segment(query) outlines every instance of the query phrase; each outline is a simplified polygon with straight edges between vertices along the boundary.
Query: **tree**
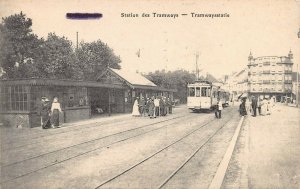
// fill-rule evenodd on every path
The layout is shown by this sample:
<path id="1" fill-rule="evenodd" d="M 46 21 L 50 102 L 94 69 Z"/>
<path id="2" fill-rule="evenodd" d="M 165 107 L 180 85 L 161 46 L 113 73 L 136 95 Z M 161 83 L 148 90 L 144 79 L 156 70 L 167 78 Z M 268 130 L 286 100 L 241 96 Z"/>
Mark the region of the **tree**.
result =
<path id="1" fill-rule="evenodd" d="M 193 74 L 185 70 L 178 70 L 171 72 L 165 72 L 165 70 L 159 71 L 158 70 L 153 73 L 151 71 L 146 77 L 154 83 L 159 86 L 172 89 L 176 89 L 178 91 L 174 94 L 174 98 L 178 98 L 182 102 L 186 102 L 186 100 L 187 84 L 190 83 L 194 82 L 196 78 L 195 74 Z"/>
<path id="2" fill-rule="evenodd" d="M 26 18 L 26 15 L 21 12 L 20 14 L 16 14 L 2 19 L 2 23 L 0 25 L 0 65 L 5 73 L 5 77 L 10 78 L 17 78 L 30 77 L 38 74 L 37 69 L 33 69 L 33 64 L 39 53 L 36 53 L 40 47 L 41 43 L 42 43 L 34 33 L 33 35 L 31 27 L 32 25 L 32 21 L 30 18 Z"/>
<path id="3" fill-rule="evenodd" d="M 83 43 L 85 42 L 80 43 L 80 47 L 76 50 L 77 62 L 77 64 L 76 69 L 82 71 L 83 79 L 88 80 L 96 80 L 100 73 L 109 67 L 112 68 L 119 69 L 120 67 L 119 63 L 121 62 L 120 58 L 115 55 L 112 49 L 107 46 L 107 44 L 105 44 L 99 40 L 98 41 L 89 43 Z"/>
<path id="4" fill-rule="evenodd" d="M 36 62 L 36 66 L 40 73 L 40 77 L 47 78 L 65 79 L 76 78 L 77 74 L 81 74 L 76 72 L 76 59 L 74 51 L 73 52 L 72 42 L 66 38 L 57 36 L 55 33 L 49 33 L 47 39 L 43 43 L 41 47 L 41 54 Z"/>

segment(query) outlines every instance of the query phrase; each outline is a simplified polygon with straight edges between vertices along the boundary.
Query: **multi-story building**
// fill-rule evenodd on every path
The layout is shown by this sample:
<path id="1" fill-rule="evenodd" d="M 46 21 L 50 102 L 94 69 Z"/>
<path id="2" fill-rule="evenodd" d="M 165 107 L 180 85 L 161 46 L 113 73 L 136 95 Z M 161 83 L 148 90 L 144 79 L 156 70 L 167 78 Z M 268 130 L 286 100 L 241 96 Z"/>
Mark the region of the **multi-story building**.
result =
<path id="1" fill-rule="evenodd" d="M 248 93 L 248 68 L 244 68 L 238 72 L 232 74 L 228 76 L 227 75 L 222 88 L 230 92 L 231 96 L 232 94 L 231 98 L 237 100 L 238 97 L 246 93 Z"/>
<path id="2" fill-rule="evenodd" d="M 249 67 L 248 75 L 249 93 L 255 95 L 259 95 L 261 98 L 275 96 L 278 101 L 282 100 L 286 97 L 290 97 L 292 93 L 292 71 L 293 61 L 292 63 L 293 55 L 290 49 L 288 56 L 265 56 L 253 58 L 251 51 L 248 60 L 248 69 Z"/>

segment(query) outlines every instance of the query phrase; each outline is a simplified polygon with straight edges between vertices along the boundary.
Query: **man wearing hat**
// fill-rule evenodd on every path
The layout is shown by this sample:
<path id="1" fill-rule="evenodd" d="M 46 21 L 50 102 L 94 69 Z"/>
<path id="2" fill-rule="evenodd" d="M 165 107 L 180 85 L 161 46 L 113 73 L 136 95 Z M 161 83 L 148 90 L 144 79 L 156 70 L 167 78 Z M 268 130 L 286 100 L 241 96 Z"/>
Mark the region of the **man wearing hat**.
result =
<path id="1" fill-rule="evenodd" d="M 50 116 L 50 111 L 51 107 L 49 99 L 45 97 L 42 97 L 41 102 L 41 104 L 39 110 L 39 114 L 41 117 L 41 125 L 43 129 L 46 129 L 51 127 Z"/>

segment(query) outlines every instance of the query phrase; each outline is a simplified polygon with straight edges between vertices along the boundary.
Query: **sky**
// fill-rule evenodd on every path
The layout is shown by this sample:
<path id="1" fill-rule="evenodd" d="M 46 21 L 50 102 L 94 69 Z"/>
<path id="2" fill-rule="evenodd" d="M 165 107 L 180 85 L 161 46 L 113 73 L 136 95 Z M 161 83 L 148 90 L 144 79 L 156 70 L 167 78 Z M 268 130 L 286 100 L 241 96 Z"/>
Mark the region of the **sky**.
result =
<path id="1" fill-rule="evenodd" d="M 274 0 L 270 1 L 250 0 L 191 0 L 185 1 L 181 0 L 165 1 L 143 0 L 119 0 L 113 1 L 103 0 L 99 1 L 83 0 L 62 1 L 52 0 L 39 1 L 35 0 L 0 0 L 0 16 L 5 17 L 22 11 L 33 20 L 33 32 L 39 36 L 46 38 L 49 32 L 54 32 L 58 35 L 68 37 L 76 47 L 76 31 L 79 35 L 79 41 L 91 42 L 99 39 L 110 46 L 122 60 L 121 67 L 128 70 L 148 73 L 158 70 L 172 71 L 178 69 L 183 69 L 194 72 L 196 68 L 196 54 L 199 54 L 198 63 L 202 74 L 209 73 L 219 78 L 224 75 L 243 69 L 247 65 L 248 57 L 251 50 L 254 57 L 263 56 L 287 56 L 290 48 L 294 54 L 294 63 L 300 63 L 300 40 L 297 36 L 300 26 L 300 0 Z M 66 18 L 66 13 L 76 13 L 74 12 L 89 13 L 103 13 L 103 18 L 96 20 L 70 20 Z M 192 17 L 190 13 L 209 14 L 229 14 L 229 17 L 215 18 Z M 168 14 L 179 14 L 179 18 L 163 18 L 153 17 L 153 13 Z M 139 17 L 121 17 L 122 13 L 139 15 Z M 142 17 L 142 13 L 148 13 L 151 17 Z M 140 57 L 136 54 L 140 50 Z M 180 14 L 187 14 L 185 17 Z"/>

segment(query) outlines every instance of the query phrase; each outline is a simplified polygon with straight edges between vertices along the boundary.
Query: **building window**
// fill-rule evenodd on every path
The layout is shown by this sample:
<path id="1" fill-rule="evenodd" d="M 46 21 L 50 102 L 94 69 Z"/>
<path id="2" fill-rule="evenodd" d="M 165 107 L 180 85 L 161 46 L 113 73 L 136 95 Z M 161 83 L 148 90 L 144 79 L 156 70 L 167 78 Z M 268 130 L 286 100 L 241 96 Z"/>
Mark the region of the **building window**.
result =
<path id="1" fill-rule="evenodd" d="M 18 86 L 12 86 L 8 87 L 8 86 L 1 87 L 0 95 L 1 105 L 1 111 L 28 111 L 28 98 L 29 88 L 26 86 L 16 85 Z"/>

